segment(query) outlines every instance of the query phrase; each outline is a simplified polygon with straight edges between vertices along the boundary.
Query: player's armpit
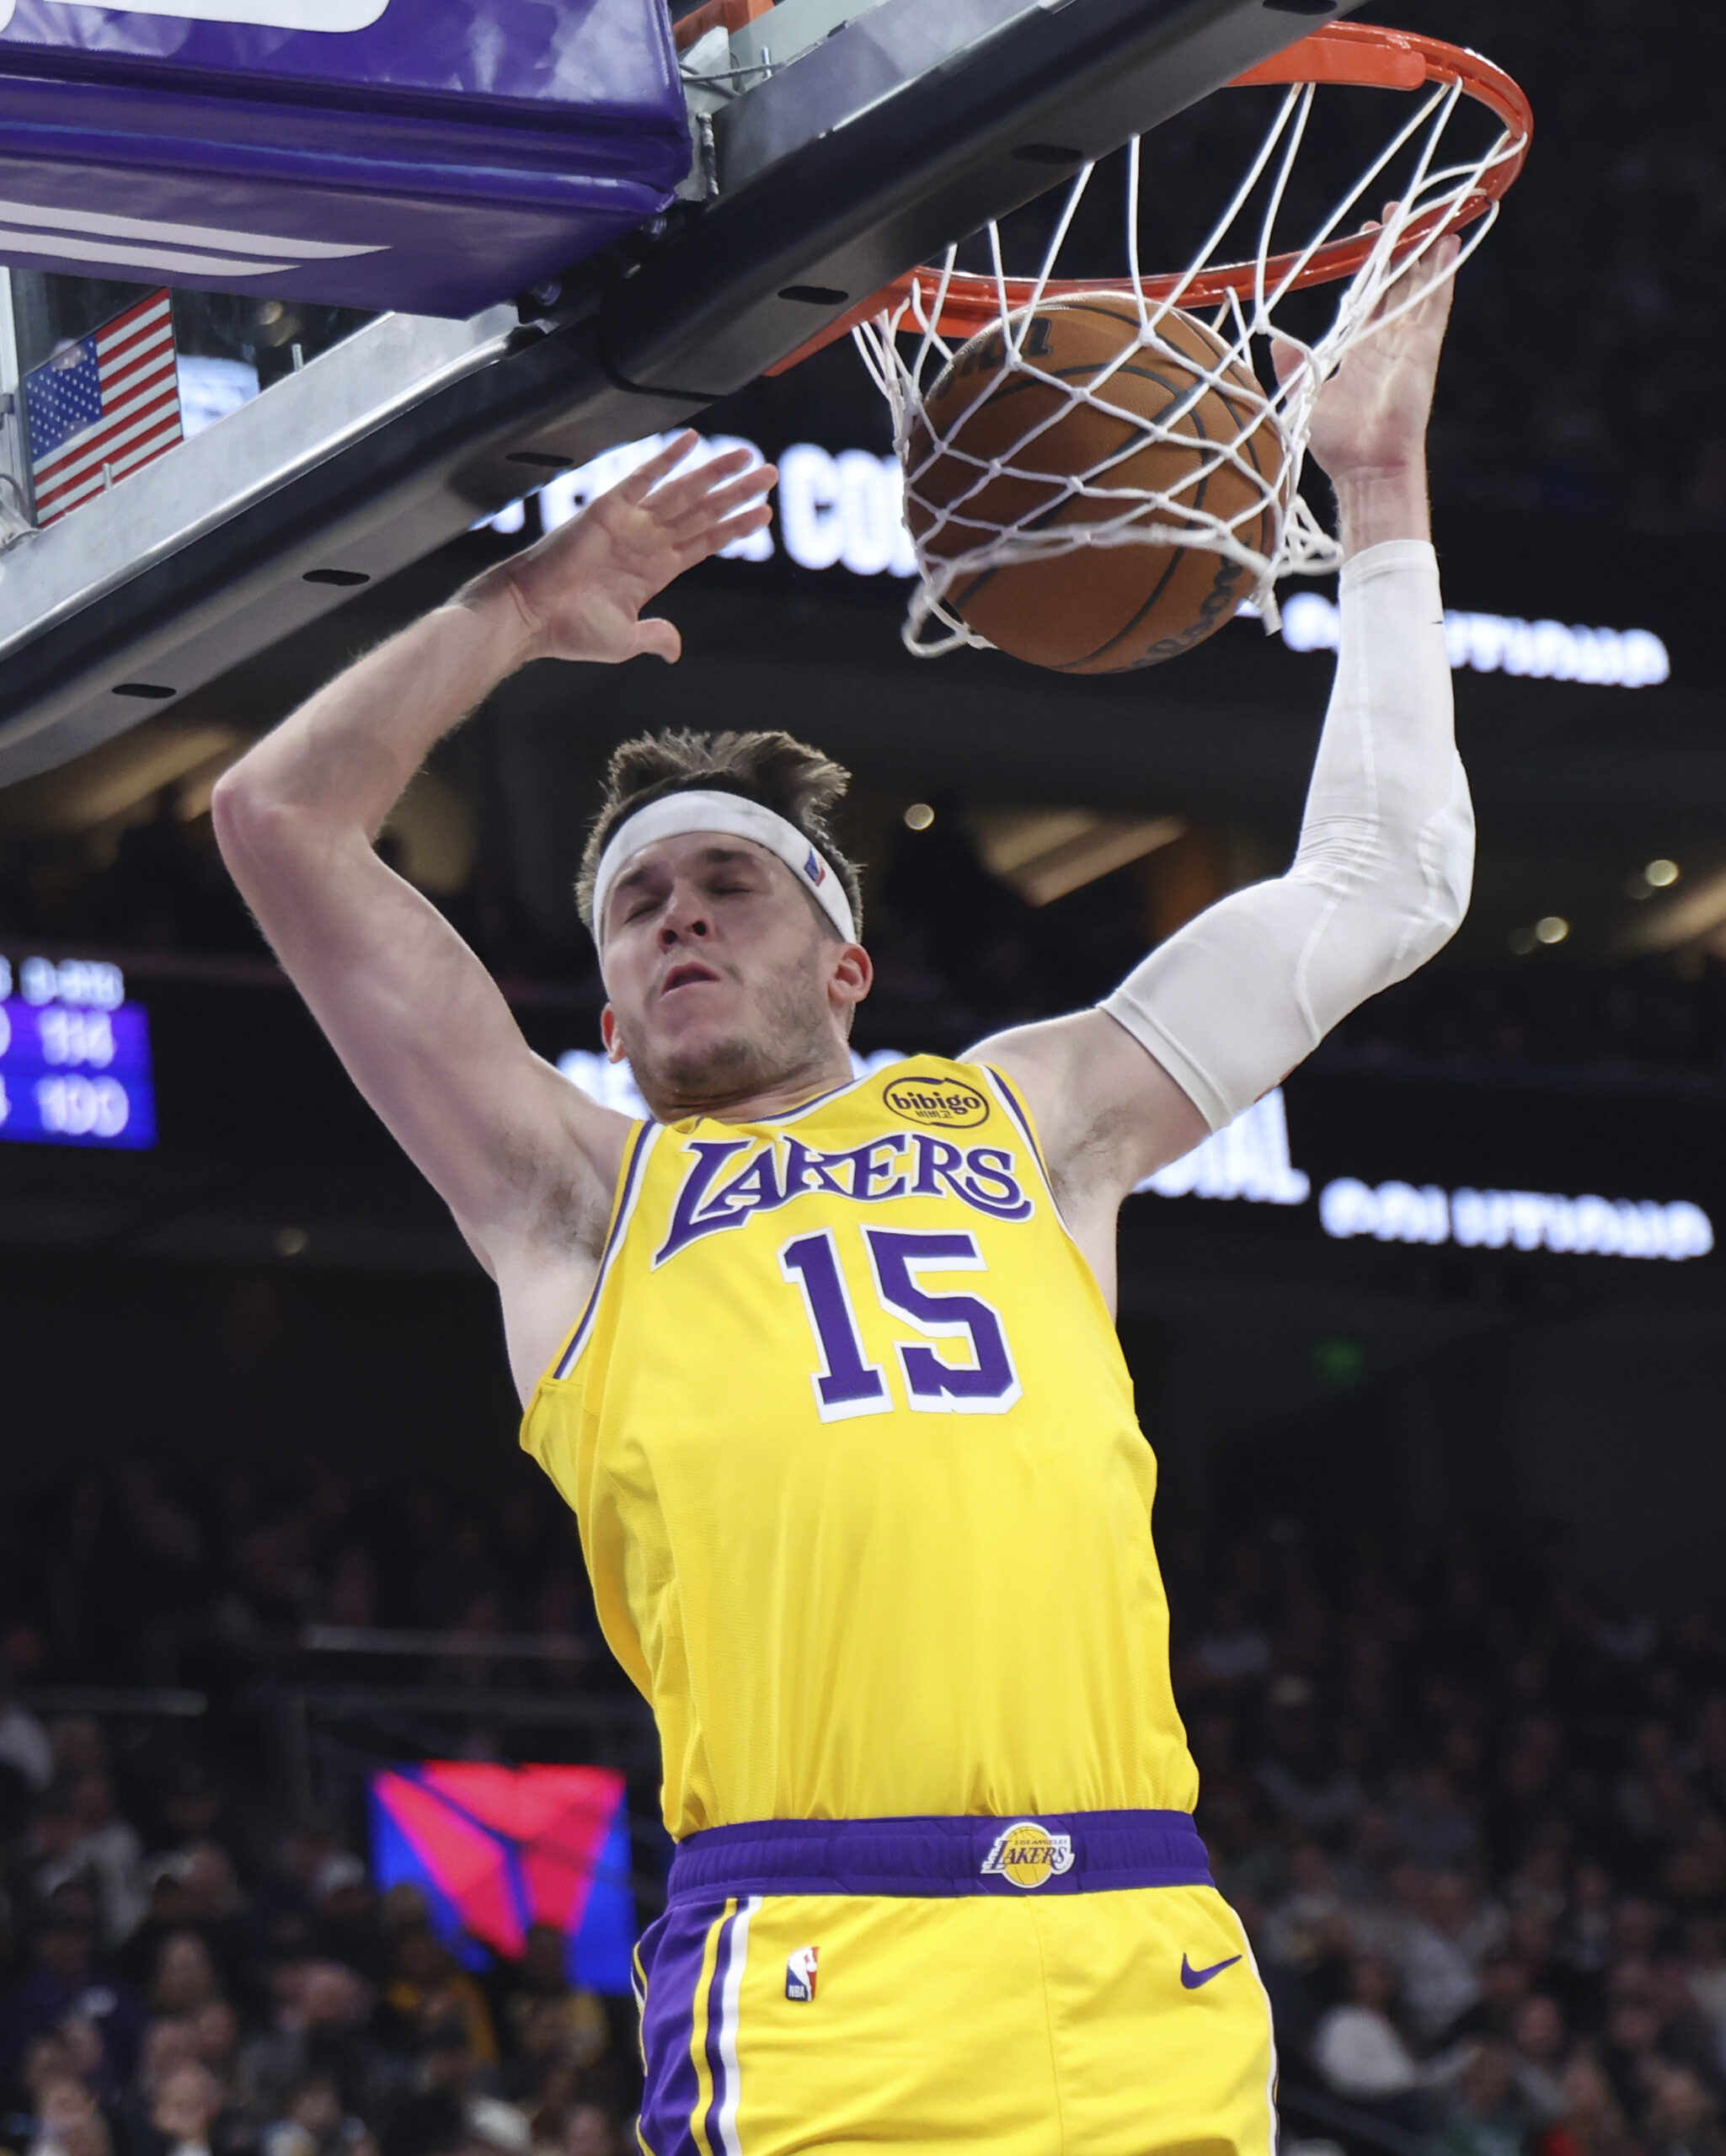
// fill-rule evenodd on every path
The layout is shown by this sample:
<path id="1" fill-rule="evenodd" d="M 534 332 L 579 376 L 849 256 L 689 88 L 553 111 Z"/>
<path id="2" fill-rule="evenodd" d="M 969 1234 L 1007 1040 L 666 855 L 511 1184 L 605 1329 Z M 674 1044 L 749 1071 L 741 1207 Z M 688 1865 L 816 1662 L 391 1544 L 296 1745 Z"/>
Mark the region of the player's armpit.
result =
<path id="1" fill-rule="evenodd" d="M 579 1261 L 601 1242 L 629 1121 L 590 1101 L 530 1049 L 483 964 L 433 905 L 379 860 L 361 830 L 238 786 L 224 785 L 213 804 L 224 858 L 282 964 L 365 1097 L 451 1208 L 465 1237 L 493 1276 L 534 1252 Z"/>
<path id="2" fill-rule="evenodd" d="M 1154 1056 L 1104 1011 L 1094 1010 L 1012 1029 L 985 1041 L 970 1053 L 970 1059 L 999 1068 L 1019 1088 L 1030 1108 L 1062 1209 L 1083 1241 L 1082 1223 L 1094 1210 L 1112 1236 L 1114 1213 L 1124 1198 L 1143 1177 L 1189 1151 L 1208 1134 L 1205 1116 Z"/>

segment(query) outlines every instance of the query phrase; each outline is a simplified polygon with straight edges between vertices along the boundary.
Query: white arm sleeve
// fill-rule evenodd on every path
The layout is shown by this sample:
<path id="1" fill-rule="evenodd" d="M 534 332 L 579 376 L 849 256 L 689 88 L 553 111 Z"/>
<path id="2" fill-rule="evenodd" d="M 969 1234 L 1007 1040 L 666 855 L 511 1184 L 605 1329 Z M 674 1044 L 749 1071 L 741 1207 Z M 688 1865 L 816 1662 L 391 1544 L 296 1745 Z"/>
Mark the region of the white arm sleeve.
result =
<path id="1" fill-rule="evenodd" d="M 1472 879 L 1474 825 L 1467 781 L 1455 746 L 1451 686 L 1435 556 L 1426 542 L 1383 542 L 1351 558 L 1340 573 L 1340 644 L 1335 681 L 1310 786 L 1297 853 L 1286 876 L 1226 896 L 1157 948 L 1102 1005 L 1180 1085 L 1214 1131 L 1229 1123 L 1304 1059 L 1340 1019 L 1368 997 L 1412 973 L 1446 942 L 1466 912 Z"/>

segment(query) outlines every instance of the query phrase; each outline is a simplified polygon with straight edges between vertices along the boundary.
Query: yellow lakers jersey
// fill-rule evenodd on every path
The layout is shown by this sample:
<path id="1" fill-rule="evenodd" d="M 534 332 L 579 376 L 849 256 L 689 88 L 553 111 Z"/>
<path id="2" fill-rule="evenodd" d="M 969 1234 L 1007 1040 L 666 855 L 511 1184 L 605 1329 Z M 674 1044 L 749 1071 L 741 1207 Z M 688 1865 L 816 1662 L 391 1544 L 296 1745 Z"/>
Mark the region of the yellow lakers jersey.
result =
<path id="1" fill-rule="evenodd" d="M 1166 1602 L 1150 1533 L 1156 1466 L 1134 1416 L 1129 1376 L 1097 1281 L 1060 1220 L 1028 1113 L 1007 1080 L 984 1066 L 913 1058 L 788 1113 L 743 1125 L 700 1118 L 631 1134 L 601 1268 L 586 1310 L 526 1412 L 522 1440 L 575 1510 L 605 1637 L 655 1710 L 663 1745 L 665 1822 L 674 1835 L 748 1821 L 1192 1807 L 1197 1781 L 1170 1692 Z"/>

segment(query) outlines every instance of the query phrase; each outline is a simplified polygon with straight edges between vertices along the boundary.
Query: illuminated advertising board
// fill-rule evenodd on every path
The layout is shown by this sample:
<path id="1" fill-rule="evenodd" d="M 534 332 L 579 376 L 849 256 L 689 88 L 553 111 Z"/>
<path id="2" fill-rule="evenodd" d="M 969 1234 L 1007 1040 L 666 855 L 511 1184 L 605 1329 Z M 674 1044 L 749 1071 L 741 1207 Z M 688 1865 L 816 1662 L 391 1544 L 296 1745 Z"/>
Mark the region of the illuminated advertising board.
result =
<path id="1" fill-rule="evenodd" d="M 127 1001 L 120 969 L 106 962 L 28 956 L 18 963 L 0 955 L 0 1141 L 138 1150 L 156 1143 L 156 1122 L 147 1014 L 141 1005 Z"/>

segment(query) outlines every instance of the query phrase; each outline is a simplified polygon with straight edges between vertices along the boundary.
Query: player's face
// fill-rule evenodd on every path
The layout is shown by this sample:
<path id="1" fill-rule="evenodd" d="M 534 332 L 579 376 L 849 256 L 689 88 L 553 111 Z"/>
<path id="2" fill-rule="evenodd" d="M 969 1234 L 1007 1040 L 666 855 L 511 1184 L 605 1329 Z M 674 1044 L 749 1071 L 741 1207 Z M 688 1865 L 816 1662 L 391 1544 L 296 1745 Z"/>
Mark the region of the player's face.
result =
<path id="1" fill-rule="evenodd" d="M 603 1022 L 609 1052 L 628 1059 L 645 1097 L 658 1113 L 681 1113 L 808 1078 L 819 1083 L 844 1049 L 848 1011 L 868 990 L 870 966 L 860 947 L 840 941 L 782 861 L 749 841 L 697 832 L 667 840 L 644 851 L 618 878 L 607 895 L 601 964 L 609 1000 Z"/>

